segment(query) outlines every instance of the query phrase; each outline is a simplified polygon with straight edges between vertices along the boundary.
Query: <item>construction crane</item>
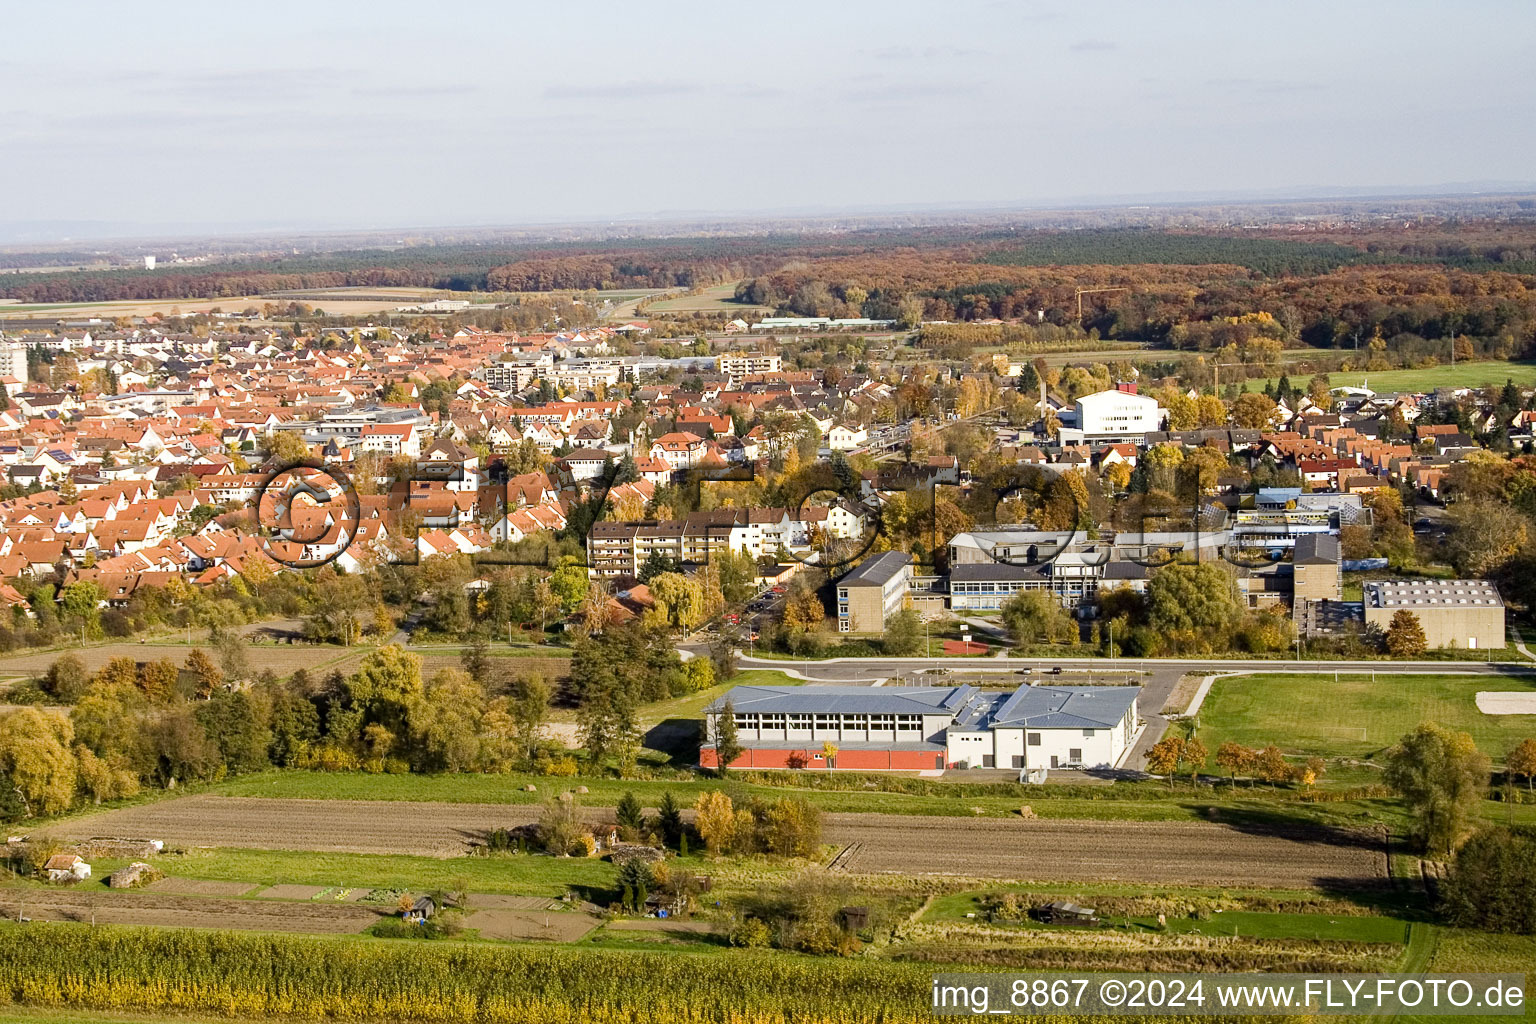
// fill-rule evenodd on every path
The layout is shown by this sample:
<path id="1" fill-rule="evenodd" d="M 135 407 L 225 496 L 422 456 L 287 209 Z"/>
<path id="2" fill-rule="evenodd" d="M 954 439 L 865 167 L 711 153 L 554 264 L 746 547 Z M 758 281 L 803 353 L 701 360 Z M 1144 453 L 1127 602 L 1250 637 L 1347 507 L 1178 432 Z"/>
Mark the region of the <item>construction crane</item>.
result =
<path id="1" fill-rule="evenodd" d="M 1082 302 L 1082 297 L 1084 294 L 1121 291 L 1128 291 L 1131 289 L 1127 286 L 1112 287 L 1080 288 L 1076 290 L 1075 295 L 1077 306 L 1077 317 L 1080 323 L 1083 315 Z"/>

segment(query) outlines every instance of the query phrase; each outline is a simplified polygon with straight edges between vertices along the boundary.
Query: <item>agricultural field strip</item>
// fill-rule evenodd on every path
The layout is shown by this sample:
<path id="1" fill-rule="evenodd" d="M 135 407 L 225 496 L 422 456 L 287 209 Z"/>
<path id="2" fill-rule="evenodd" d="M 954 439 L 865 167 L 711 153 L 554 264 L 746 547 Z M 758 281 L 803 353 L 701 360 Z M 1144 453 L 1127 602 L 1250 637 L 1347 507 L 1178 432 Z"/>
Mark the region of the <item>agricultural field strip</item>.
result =
<path id="1" fill-rule="evenodd" d="M 107 924 L 142 925 L 320 933 L 360 933 L 394 908 L 373 908 L 346 903 L 273 902 L 141 891 L 121 892 L 60 889 L 0 888 L 0 916 L 13 921 L 21 915 L 36 921 L 68 921 Z"/>
<path id="2" fill-rule="evenodd" d="M 977 819 L 907 815 L 831 813 L 825 817 L 824 839 L 839 845 L 860 844 L 843 868 L 852 873 L 910 872 L 1059 881 L 1118 879 L 1179 883 L 1309 887 L 1322 884 L 1369 884 L 1387 875 L 1382 845 L 1367 834 L 1345 835 L 1341 844 L 1310 838 L 1305 834 L 1249 831 L 1213 823 Z M 49 831 L 74 840 L 103 835 L 131 835 L 164 840 L 169 845 L 455 856 L 491 829 L 536 821 L 541 811 L 537 805 L 457 804 L 392 801 L 299 800 L 201 795 L 91 815 L 65 822 Z M 591 821 L 610 817 L 610 811 L 590 808 L 584 812 Z"/>

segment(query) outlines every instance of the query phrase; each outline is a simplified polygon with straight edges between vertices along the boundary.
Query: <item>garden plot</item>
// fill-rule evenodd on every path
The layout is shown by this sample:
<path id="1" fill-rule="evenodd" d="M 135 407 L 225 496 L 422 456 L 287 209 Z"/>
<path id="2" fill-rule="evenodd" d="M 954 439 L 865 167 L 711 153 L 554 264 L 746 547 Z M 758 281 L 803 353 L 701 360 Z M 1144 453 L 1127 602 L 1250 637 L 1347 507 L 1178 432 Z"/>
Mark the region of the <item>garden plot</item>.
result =
<path id="1" fill-rule="evenodd" d="M 543 940 L 561 942 L 575 941 L 597 928 L 601 920 L 589 914 L 553 911 L 480 910 L 470 913 L 465 920 L 466 928 L 477 930 L 481 938 L 508 940 Z"/>
<path id="2" fill-rule="evenodd" d="M 144 887 L 147 891 L 170 894 L 218 897 L 241 897 L 257 887 L 255 883 L 250 882 L 205 880 L 176 877 L 164 877 Z"/>

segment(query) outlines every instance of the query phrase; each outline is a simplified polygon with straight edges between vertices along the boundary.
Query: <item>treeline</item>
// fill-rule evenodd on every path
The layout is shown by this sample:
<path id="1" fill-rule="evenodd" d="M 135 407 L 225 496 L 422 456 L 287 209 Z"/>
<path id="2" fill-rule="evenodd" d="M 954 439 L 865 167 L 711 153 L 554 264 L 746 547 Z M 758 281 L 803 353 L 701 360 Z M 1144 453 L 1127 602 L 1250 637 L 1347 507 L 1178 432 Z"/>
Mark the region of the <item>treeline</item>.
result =
<path id="1" fill-rule="evenodd" d="M 1146 264 L 1227 265 L 1245 268 L 1268 277 L 1325 273 L 1342 266 L 1405 261 L 1413 258 L 1383 253 L 1367 253 L 1358 248 L 1333 242 L 1281 240 L 1261 237 L 1190 234 L 1133 228 L 1121 229 L 1032 233 L 1015 245 L 992 252 L 984 262 L 1007 266 L 1141 265 Z"/>
<path id="2" fill-rule="evenodd" d="M 225 634 L 214 656 L 195 648 L 181 666 L 167 658 L 143 663 L 119 656 L 91 674 L 76 655 L 60 656 L 37 685 L 49 700 L 69 709 L 22 707 L 0 716 L 0 818 L 8 820 L 61 813 L 78 804 L 130 797 L 146 786 L 167 788 L 275 766 L 398 773 L 458 771 L 505 772 L 516 770 L 572 775 L 578 768 L 561 747 L 539 737 L 552 697 L 542 678 L 492 673 L 481 650 L 466 652 L 465 669 L 445 668 L 423 682 L 420 657 L 390 645 L 367 654 L 354 674 L 318 676 L 301 669 L 283 681 L 267 670 L 253 680 L 245 644 Z"/>
<path id="3" fill-rule="evenodd" d="M 1536 278 L 1497 271 L 1477 273 L 1434 266 L 1348 266 L 1321 273 L 1271 279 L 1234 265 L 1182 265 L 984 266 L 961 258 L 965 254 L 909 251 L 820 260 L 780 269 L 740 283 L 736 295 L 744 301 L 806 316 L 869 316 L 914 325 L 921 321 L 1025 320 L 1036 329 L 1077 327 L 1079 288 L 1115 288 L 1083 295 L 1082 328 L 1098 337 L 1213 351 L 1264 333 L 1249 317 L 1266 312 L 1274 323 L 1273 340 L 1281 345 L 1359 350 L 1363 361 L 1373 339 L 1389 350 L 1448 357 L 1447 337 L 1468 337 L 1471 348 L 1492 354 L 1517 355 L 1526 351 L 1536 324 Z"/>
<path id="4" fill-rule="evenodd" d="M 628 240 L 620 247 L 589 243 L 476 246 L 416 246 L 395 250 L 365 250 L 220 262 L 193 269 L 163 267 L 152 271 L 127 267 L 101 271 L 21 273 L 0 278 L 0 296 L 27 302 L 69 302 L 123 300 L 214 299 L 292 290 L 346 287 L 416 287 L 463 291 L 536 291 L 614 287 L 689 287 L 765 272 L 789 260 L 876 250 L 894 243 L 887 236 L 872 234 L 854 241 L 818 242 L 795 237 Z"/>

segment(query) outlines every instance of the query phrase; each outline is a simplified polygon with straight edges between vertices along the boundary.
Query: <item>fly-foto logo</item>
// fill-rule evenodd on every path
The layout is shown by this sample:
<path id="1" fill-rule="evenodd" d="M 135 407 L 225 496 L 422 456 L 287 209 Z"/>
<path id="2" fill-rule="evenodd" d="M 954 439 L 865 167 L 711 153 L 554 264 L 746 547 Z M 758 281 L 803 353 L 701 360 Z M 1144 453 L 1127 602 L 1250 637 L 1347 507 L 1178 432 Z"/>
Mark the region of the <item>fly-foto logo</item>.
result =
<path id="1" fill-rule="evenodd" d="M 339 558 L 357 539 L 362 523 L 361 500 L 351 478 L 337 467 L 306 461 L 273 471 L 266 476 L 256 495 L 256 513 L 265 551 L 275 562 L 296 569 L 316 569 Z"/>

